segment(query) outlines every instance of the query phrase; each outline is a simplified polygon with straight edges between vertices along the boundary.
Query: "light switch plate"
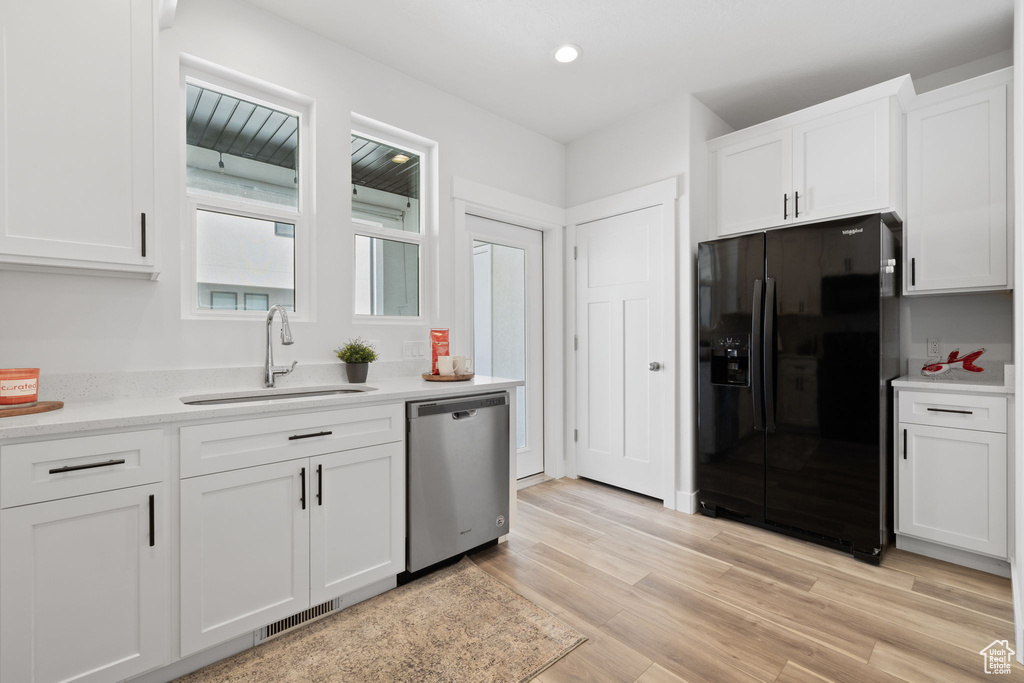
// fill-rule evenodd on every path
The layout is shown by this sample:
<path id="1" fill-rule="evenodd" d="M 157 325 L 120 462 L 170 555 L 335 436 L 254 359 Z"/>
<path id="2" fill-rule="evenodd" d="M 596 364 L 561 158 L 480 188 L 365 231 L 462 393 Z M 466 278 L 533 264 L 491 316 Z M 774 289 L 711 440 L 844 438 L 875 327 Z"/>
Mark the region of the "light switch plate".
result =
<path id="1" fill-rule="evenodd" d="M 937 338 L 927 338 L 927 355 L 930 357 L 939 357 L 941 354 L 941 339 Z"/>
<path id="2" fill-rule="evenodd" d="M 403 359 L 408 360 L 416 360 L 426 358 L 427 342 L 419 341 L 407 341 L 403 343 Z"/>

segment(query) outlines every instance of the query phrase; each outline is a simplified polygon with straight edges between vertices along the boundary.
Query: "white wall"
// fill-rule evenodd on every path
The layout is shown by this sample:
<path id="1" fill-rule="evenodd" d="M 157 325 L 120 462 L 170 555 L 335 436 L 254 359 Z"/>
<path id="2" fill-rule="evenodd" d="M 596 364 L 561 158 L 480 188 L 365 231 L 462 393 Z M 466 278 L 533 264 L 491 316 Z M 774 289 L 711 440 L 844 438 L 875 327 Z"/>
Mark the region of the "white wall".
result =
<path id="1" fill-rule="evenodd" d="M 679 312 L 677 323 L 678 347 L 673 354 L 677 368 L 678 414 L 690 417 L 676 420 L 677 465 L 676 504 L 679 509 L 692 510 L 693 493 L 696 489 L 694 456 L 696 403 L 695 334 L 693 313 L 695 309 L 694 272 L 697 243 L 710 237 L 708 198 L 708 159 L 705 141 L 732 131 L 730 127 L 708 108 L 689 94 L 637 114 L 569 144 L 567 148 L 567 206 L 571 207 L 673 177 L 682 177 L 683 192 L 678 205 L 677 241 L 678 251 L 675 271 L 667 282 L 677 289 Z"/>
<path id="2" fill-rule="evenodd" d="M 905 371 L 907 358 L 919 359 L 928 357 L 926 346 L 928 338 L 941 338 L 940 352 L 943 356 L 958 348 L 964 353 L 983 347 L 987 350 L 983 358 L 1010 361 L 1013 357 L 1012 333 L 1013 305 L 1012 291 L 936 296 L 914 296 L 901 298 L 901 371 Z"/>
<path id="3" fill-rule="evenodd" d="M 697 380 L 697 285 L 696 268 L 697 246 L 699 242 L 711 239 L 709 158 L 706 141 L 731 132 L 732 128 L 696 98 L 691 97 L 689 103 L 689 167 L 687 175 L 686 192 L 680 207 L 681 222 L 686 217 L 686 226 L 681 228 L 679 247 L 679 274 L 678 285 L 680 350 L 677 364 L 682 373 L 678 383 L 680 414 L 690 418 L 679 421 L 677 437 L 680 451 L 680 462 L 677 485 L 679 508 L 691 512 L 696 510 L 695 494 L 698 488 L 696 476 Z"/>
<path id="4" fill-rule="evenodd" d="M 567 147 L 566 166 L 567 181 L 565 206 L 571 207 L 683 174 L 688 167 L 688 110 L 691 96 L 685 95 L 644 111 L 570 143 Z"/>
<path id="5" fill-rule="evenodd" d="M 1015 294 L 1013 309 L 1014 355 L 1016 359 L 1014 384 L 1018 392 L 1024 385 L 1024 326 L 1024 235 L 1024 210 L 1021 205 L 1024 200 L 1024 0 L 1014 0 L 1014 60 L 1015 69 L 1013 81 L 1013 160 L 1014 178 L 1012 195 L 1015 205 L 1013 229 L 1015 258 L 1014 279 Z M 1011 570 L 1014 605 L 1014 633 L 1018 662 L 1024 663 L 1024 588 L 1021 584 L 1024 565 L 1024 403 L 1018 395 L 1014 399 L 1013 419 L 1014 443 L 1013 461 L 1014 484 L 1013 547 L 1011 559 Z"/>
<path id="6" fill-rule="evenodd" d="M 549 204 L 561 205 L 564 199 L 565 147 L 236 0 L 180 0 L 174 27 L 158 34 L 156 125 L 157 183 L 156 214 L 162 274 L 156 282 L 112 278 L 0 271 L 0 292 L 4 293 L 6 319 L 0 341 L 1 365 L 42 367 L 44 373 L 251 366 L 263 363 L 263 321 L 183 320 L 181 309 L 182 236 L 187 224 L 182 206 L 183 126 L 184 106 L 179 84 L 179 53 L 187 53 L 313 98 L 316 133 L 316 286 L 318 293 L 314 322 L 292 324 L 296 343 L 279 353 L 279 361 L 331 362 L 334 348 L 354 335 L 377 341 L 384 360 L 399 359 L 402 340 L 426 340 L 429 326 L 450 326 L 453 285 L 451 277 L 452 177 L 457 175 Z M 437 142 L 440 172 L 440 265 L 432 268 L 439 306 L 427 308 L 425 321 L 415 326 L 353 323 L 352 278 L 352 236 L 348 224 L 351 196 L 349 156 L 350 112 L 367 116 Z M 102 105 L 100 92 L 95 103 L 77 100 L 77 106 Z"/>
<path id="7" fill-rule="evenodd" d="M 1005 50 L 995 54 L 938 72 L 920 78 L 914 79 L 915 92 L 919 94 L 950 85 L 1013 65 L 1013 50 Z"/>

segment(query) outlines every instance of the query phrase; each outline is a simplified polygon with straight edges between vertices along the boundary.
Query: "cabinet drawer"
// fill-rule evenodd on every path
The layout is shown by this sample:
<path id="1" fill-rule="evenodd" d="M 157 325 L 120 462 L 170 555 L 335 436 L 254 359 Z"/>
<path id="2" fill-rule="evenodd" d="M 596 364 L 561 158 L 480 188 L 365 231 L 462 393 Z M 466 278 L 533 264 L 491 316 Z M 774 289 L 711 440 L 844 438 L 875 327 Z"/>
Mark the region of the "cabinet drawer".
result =
<path id="1" fill-rule="evenodd" d="M 163 479 L 164 463 L 164 434 L 162 430 L 145 431 L 70 438 L 0 446 L 0 507 L 4 508 L 157 482 Z"/>
<path id="2" fill-rule="evenodd" d="M 403 403 L 393 405 L 353 408 L 260 419 L 244 420 L 180 428 L 180 461 L 181 477 L 185 478 L 258 465 L 403 440 L 405 419 Z"/>
<path id="3" fill-rule="evenodd" d="M 899 391 L 899 422 L 907 423 L 1005 433 L 1007 428 L 1007 405 L 1005 396 L 988 396 L 951 393 L 908 391 Z"/>

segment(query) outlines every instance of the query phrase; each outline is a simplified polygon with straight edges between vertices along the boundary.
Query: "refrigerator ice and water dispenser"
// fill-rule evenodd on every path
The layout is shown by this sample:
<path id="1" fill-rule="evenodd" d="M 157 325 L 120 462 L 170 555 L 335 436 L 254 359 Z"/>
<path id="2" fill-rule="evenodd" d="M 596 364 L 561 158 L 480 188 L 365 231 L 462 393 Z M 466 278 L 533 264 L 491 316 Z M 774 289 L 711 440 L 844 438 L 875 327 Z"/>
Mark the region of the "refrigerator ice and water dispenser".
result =
<path id="1" fill-rule="evenodd" d="M 744 386 L 749 385 L 749 334 L 728 334 L 726 335 L 713 335 L 712 340 L 711 369 L 711 383 L 721 385 Z"/>

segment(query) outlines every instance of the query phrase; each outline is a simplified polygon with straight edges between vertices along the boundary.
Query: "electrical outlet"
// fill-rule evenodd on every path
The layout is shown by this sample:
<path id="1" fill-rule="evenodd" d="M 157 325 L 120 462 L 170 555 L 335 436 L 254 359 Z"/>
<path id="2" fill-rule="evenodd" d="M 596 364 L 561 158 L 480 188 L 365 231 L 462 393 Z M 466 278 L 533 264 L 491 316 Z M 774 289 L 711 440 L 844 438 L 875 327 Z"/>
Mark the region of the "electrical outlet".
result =
<path id="1" fill-rule="evenodd" d="M 941 339 L 937 338 L 927 338 L 927 355 L 930 357 L 939 357 L 941 354 Z"/>

